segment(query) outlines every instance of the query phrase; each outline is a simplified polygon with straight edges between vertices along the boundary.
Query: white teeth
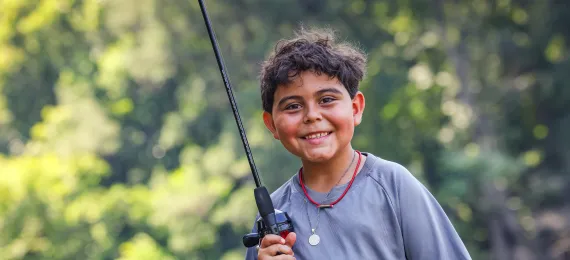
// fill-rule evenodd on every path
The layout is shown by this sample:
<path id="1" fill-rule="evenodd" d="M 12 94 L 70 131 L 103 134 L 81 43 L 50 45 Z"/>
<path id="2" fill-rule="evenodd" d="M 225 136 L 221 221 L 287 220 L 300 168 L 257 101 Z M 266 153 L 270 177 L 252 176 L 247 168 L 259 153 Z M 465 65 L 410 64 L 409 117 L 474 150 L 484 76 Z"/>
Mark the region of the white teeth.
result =
<path id="1" fill-rule="evenodd" d="M 328 132 L 323 132 L 319 133 L 306 136 L 305 139 L 313 139 L 322 137 L 328 135 Z"/>

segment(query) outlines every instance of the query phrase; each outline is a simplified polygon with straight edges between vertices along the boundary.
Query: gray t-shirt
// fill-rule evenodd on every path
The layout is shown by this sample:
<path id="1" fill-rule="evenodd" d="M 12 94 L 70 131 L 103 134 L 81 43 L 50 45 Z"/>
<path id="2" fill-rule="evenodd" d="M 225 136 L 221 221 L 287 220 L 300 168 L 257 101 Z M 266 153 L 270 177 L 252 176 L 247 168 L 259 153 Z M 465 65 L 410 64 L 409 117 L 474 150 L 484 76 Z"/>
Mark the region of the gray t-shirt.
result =
<path id="1" fill-rule="evenodd" d="M 463 243 L 440 205 L 423 184 L 418 181 L 407 169 L 396 163 L 379 158 L 369 153 L 362 153 L 368 157 L 345 197 L 332 208 L 321 209 L 316 232 L 320 237 L 320 243 L 313 247 L 308 241 L 311 231 L 308 216 L 314 229 L 317 222 L 317 209 L 315 205 L 307 201 L 299 182 L 297 173 L 271 195 L 275 208 L 287 212 L 291 218 L 297 237 L 293 250 L 297 259 L 403 259 L 456 260 L 471 259 Z M 348 185 L 335 186 L 326 201 L 326 193 L 315 192 L 306 187 L 311 198 L 317 202 L 327 204 L 337 199 Z M 257 250 L 253 247 L 247 249 L 245 260 L 257 259 Z M 254 224 L 253 231 L 257 230 Z"/>

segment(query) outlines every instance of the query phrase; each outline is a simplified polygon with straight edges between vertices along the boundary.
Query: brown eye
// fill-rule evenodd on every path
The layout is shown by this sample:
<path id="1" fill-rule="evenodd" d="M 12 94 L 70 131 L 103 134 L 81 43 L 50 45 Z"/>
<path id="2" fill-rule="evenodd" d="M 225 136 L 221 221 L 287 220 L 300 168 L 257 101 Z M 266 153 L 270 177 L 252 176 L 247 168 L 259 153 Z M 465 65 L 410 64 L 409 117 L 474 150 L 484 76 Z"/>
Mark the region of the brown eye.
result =
<path id="1" fill-rule="evenodd" d="M 288 105 L 285 107 L 285 110 L 295 110 L 300 108 L 300 105 L 295 103 Z"/>
<path id="2" fill-rule="evenodd" d="M 324 104 L 328 103 L 333 102 L 335 99 L 331 97 L 325 97 L 321 99 L 321 103 L 326 103 Z"/>

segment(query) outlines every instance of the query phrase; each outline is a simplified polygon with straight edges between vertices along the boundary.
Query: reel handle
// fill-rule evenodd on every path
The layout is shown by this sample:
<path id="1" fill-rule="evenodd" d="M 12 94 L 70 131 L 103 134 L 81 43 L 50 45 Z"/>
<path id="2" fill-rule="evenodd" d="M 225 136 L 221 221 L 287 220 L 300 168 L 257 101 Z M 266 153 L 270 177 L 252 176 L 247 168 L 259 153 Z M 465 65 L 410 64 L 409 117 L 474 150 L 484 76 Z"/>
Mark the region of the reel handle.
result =
<path id="1" fill-rule="evenodd" d="M 264 220 L 260 217 L 256 220 L 257 226 L 257 233 L 251 233 L 244 235 L 242 240 L 245 247 L 252 247 L 258 245 L 261 241 L 265 235 L 271 234 L 275 234 L 280 236 L 285 239 L 289 233 L 294 232 L 294 228 L 291 219 L 287 213 L 276 209 L 274 212 L 275 219 L 275 223 L 270 226 L 266 225 Z"/>

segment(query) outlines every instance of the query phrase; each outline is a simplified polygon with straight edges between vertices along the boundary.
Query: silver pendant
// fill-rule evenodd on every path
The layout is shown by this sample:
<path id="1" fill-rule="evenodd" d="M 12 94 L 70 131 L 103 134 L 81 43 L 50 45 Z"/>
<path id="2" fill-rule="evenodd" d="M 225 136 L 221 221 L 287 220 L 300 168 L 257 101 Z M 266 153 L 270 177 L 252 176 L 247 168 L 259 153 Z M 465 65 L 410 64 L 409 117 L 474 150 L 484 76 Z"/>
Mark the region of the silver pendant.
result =
<path id="1" fill-rule="evenodd" d="M 316 234 L 314 232 L 309 238 L 309 244 L 313 246 L 314 246 L 318 245 L 320 241 L 320 237 Z"/>

